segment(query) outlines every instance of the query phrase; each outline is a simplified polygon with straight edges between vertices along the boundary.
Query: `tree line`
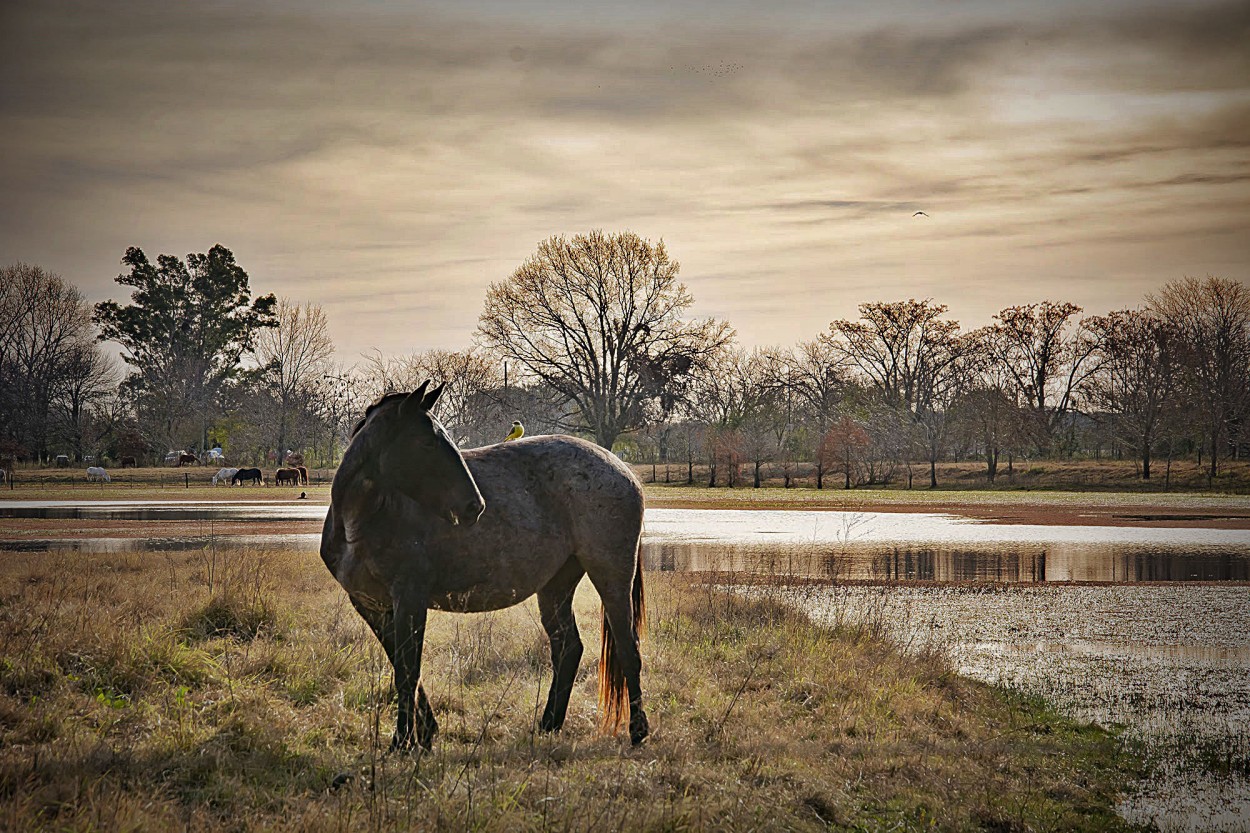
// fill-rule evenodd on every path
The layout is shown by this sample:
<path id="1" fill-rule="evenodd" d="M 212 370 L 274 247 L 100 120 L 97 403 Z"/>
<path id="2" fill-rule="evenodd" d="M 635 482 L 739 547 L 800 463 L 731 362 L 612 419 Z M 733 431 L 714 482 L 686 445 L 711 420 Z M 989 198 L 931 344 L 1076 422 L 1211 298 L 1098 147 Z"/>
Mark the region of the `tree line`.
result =
<path id="1" fill-rule="evenodd" d="M 1090 316 L 1074 304 L 1047 300 L 1004 308 L 985 326 L 966 331 L 935 299 L 864 302 L 856 318 L 832 320 L 824 331 L 791 347 L 744 349 L 727 322 L 689 317 L 694 302 L 665 246 L 629 233 L 594 233 L 549 239 L 508 277 L 488 287 L 473 347 L 390 356 L 376 351 L 349 365 L 337 362 L 324 309 L 271 295 L 252 296 L 248 275 L 223 245 L 182 258 L 127 249 L 117 282 L 132 289 L 128 304 L 110 300 L 92 306 L 64 279 L 26 263 L 5 267 L 0 278 L 0 454 L 45 463 L 55 455 L 158 461 L 167 450 L 224 447 L 231 462 L 278 463 L 292 449 L 319 465 L 333 465 L 365 407 L 374 397 L 431 379 L 446 385 L 438 414 L 457 441 L 467 446 L 496 442 L 518 417 L 530 433 L 577 432 L 638 462 L 676 464 L 711 485 L 759 484 L 771 473 L 789 485 L 803 478 L 820 487 L 921 481 L 936 487 L 941 461 L 979 459 L 990 482 L 1018 459 L 1115 455 L 1134 458 L 1144 480 L 1181 455 L 1193 456 L 1213 480 L 1226 460 L 1244 457 L 1250 448 L 1250 292 L 1244 283 L 1217 277 L 1181 278 L 1146 296 L 1139 307 Z M 103 346 L 120 347 L 120 368 Z"/>

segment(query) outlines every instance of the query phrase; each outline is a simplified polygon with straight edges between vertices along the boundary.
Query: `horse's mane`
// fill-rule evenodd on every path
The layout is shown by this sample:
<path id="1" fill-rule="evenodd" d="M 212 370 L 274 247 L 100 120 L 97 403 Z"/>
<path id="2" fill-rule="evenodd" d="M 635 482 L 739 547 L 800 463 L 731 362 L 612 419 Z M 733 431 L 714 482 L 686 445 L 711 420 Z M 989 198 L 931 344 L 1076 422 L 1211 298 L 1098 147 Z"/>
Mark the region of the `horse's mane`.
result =
<path id="1" fill-rule="evenodd" d="M 354 438 L 364 426 L 370 415 L 380 408 L 392 401 L 410 396 L 408 392 L 392 392 L 384 394 L 378 398 L 368 406 L 364 415 L 356 424 L 353 428 L 350 436 Z"/>

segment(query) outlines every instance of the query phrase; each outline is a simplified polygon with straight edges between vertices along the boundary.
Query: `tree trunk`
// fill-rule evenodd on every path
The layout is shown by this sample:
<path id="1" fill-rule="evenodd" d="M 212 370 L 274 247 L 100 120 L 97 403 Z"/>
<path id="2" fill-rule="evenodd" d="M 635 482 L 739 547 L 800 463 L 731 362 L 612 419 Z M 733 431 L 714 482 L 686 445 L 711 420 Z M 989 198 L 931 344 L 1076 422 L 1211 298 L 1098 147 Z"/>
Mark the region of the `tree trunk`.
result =
<path id="1" fill-rule="evenodd" d="M 1142 454 L 1142 476 L 1143 480 L 1149 480 L 1151 476 L 1151 472 L 1150 468 L 1151 462 L 1151 450 L 1149 440 L 1143 443 Z"/>
<path id="2" fill-rule="evenodd" d="M 753 488 L 757 489 L 761 487 L 761 465 L 760 461 L 755 461 L 754 466 L 754 471 Z"/>
<path id="3" fill-rule="evenodd" d="M 1209 471 L 1208 480 L 1212 481 L 1216 478 L 1218 471 L 1218 430 L 1212 432 L 1210 452 Z"/>
<path id="4" fill-rule="evenodd" d="M 990 484 L 994 484 L 996 476 L 999 452 L 997 448 L 993 448 L 992 450 L 988 449 L 986 453 L 987 469 L 987 479 Z"/>
<path id="5" fill-rule="evenodd" d="M 816 464 L 816 488 L 819 490 L 823 489 L 823 482 L 824 470 L 823 463 L 818 460 Z"/>
<path id="6" fill-rule="evenodd" d="M 596 444 L 597 444 L 611 452 L 614 443 L 620 432 L 611 426 L 603 425 L 596 426 L 595 437 Z"/>

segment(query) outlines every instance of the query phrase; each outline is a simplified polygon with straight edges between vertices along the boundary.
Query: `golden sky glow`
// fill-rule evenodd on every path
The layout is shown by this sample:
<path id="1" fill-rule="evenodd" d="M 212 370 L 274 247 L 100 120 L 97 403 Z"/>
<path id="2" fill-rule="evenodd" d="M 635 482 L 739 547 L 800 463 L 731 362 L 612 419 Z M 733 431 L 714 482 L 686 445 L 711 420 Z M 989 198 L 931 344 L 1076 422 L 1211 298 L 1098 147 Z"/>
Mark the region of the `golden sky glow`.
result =
<path id="1" fill-rule="evenodd" d="M 387 353 L 469 345 L 488 283 L 506 278 L 546 237 L 604 228 L 665 240 L 696 300 L 695 314 L 728 319 L 746 345 L 787 344 L 811 337 L 863 301 L 934 297 L 971 328 L 1004 306 L 1047 298 L 1081 304 L 1091 314 L 1139 304 L 1143 294 L 1185 274 L 1250 279 L 1250 3 L 931 2 L 730 4 L 343 3 L 313 14 L 306 3 L 5 3 L 0 15 L 0 262 L 23 260 L 60 272 L 94 300 L 125 295 L 112 281 L 126 246 L 182 255 L 224 243 L 252 275 L 253 288 L 323 305 L 343 361 L 375 346 Z"/>

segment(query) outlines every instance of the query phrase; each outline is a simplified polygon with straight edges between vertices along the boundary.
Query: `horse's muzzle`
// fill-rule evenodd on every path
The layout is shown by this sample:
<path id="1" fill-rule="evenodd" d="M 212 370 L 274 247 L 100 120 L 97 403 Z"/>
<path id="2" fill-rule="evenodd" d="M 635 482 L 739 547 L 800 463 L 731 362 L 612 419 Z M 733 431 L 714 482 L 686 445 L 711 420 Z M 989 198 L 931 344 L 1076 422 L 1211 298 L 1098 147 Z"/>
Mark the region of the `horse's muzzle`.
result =
<path id="1" fill-rule="evenodd" d="M 460 510 L 451 510 L 448 512 L 449 520 L 452 525 L 460 525 L 471 526 L 475 525 L 480 518 L 485 508 L 485 502 L 479 497 L 473 499 Z"/>

